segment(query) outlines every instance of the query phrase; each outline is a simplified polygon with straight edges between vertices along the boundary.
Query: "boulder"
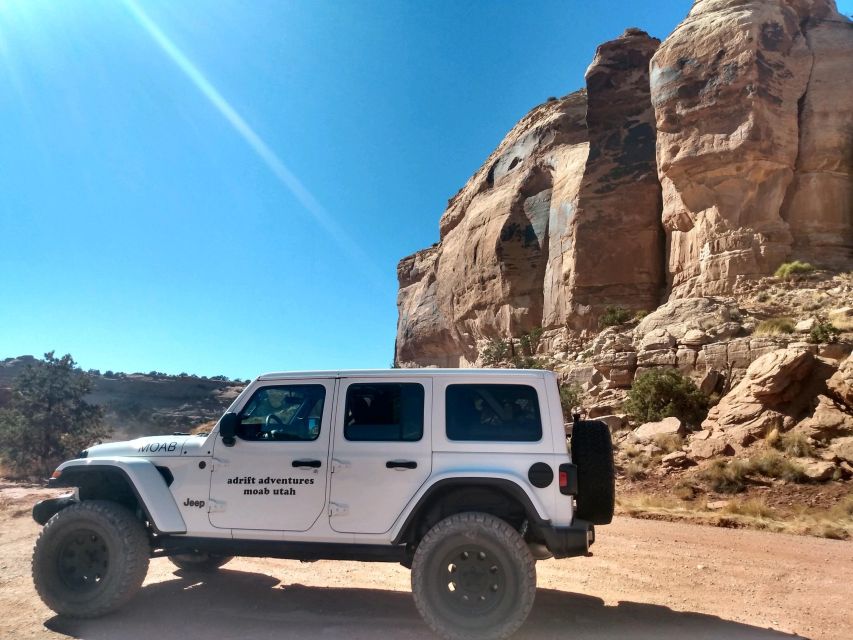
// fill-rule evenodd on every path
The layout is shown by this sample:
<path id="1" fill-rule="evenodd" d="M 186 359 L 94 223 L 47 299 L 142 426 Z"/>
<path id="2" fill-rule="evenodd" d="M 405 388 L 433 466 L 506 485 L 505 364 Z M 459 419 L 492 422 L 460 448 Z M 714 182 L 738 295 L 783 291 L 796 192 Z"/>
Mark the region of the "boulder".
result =
<path id="1" fill-rule="evenodd" d="M 738 309 L 733 300 L 702 297 L 704 298 L 687 298 L 670 300 L 642 319 L 634 331 L 637 340 L 641 342 L 645 336 L 659 332 L 666 332 L 681 344 L 686 336 L 692 339 L 704 334 L 718 330 L 738 316 Z"/>
<path id="2" fill-rule="evenodd" d="M 794 328 L 795 331 L 799 333 L 809 333 L 815 327 L 817 322 L 814 317 L 797 322 Z"/>
<path id="3" fill-rule="evenodd" d="M 637 357 L 637 365 L 642 367 L 675 366 L 677 362 L 677 358 L 676 351 L 672 349 L 661 349 L 659 350 L 652 350 L 640 352 Z"/>
<path id="4" fill-rule="evenodd" d="M 807 478 L 812 481 L 819 482 L 825 481 L 831 479 L 837 466 L 831 462 L 823 460 L 817 460 L 809 458 L 796 458 L 792 461 L 800 467 Z"/>
<path id="5" fill-rule="evenodd" d="M 597 416 L 595 419 L 605 422 L 608 426 L 611 432 L 614 432 L 622 430 L 626 428 L 628 424 L 628 417 L 624 414 L 610 414 L 612 415 Z"/>
<path id="6" fill-rule="evenodd" d="M 849 464 L 853 464 L 853 436 L 836 439 L 830 444 L 828 448 L 831 453 L 838 459 L 845 461 Z"/>
<path id="7" fill-rule="evenodd" d="M 826 379 L 831 375 L 832 367 L 806 350 L 783 349 L 766 354 L 751 364 L 740 382 L 711 410 L 701 427 L 722 432 L 727 440 L 740 446 L 746 446 L 775 429 L 782 431 L 793 425 L 794 416 L 801 416 L 809 411 L 814 397 L 825 384 Z"/>
<path id="8" fill-rule="evenodd" d="M 642 336 L 640 340 L 638 350 L 641 351 L 647 351 L 667 349 L 674 347 L 676 342 L 672 335 L 664 328 L 657 328 Z"/>
<path id="9" fill-rule="evenodd" d="M 688 329 L 680 339 L 679 343 L 683 345 L 698 347 L 713 341 L 713 338 L 704 331 L 697 329 Z"/>
<path id="10" fill-rule="evenodd" d="M 658 436 L 678 435 L 682 436 L 686 434 L 686 428 L 677 417 L 667 417 L 660 421 L 645 423 L 633 431 L 633 437 L 640 442 L 649 442 Z"/>
<path id="11" fill-rule="evenodd" d="M 729 443 L 720 438 L 709 438 L 707 439 L 692 439 L 689 448 L 690 457 L 696 460 L 705 460 L 717 457 L 734 455 L 735 451 Z"/>
<path id="12" fill-rule="evenodd" d="M 848 408 L 853 409 L 853 357 L 849 357 L 839 365 L 837 371 L 831 376 L 827 382 L 827 386 L 831 394 L 839 401 L 845 404 Z"/>
<path id="13" fill-rule="evenodd" d="M 720 372 L 714 369 L 708 369 L 699 384 L 699 388 L 704 394 L 709 395 L 716 391 L 721 380 L 722 380 L 722 376 Z"/>
<path id="14" fill-rule="evenodd" d="M 796 426 L 796 430 L 815 440 L 822 441 L 828 441 L 838 437 L 853 436 L 853 416 L 845 406 L 823 395 L 819 395 L 817 406 L 811 416 L 802 421 Z"/>
<path id="15" fill-rule="evenodd" d="M 692 462 L 684 451 L 676 451 L 665 455 L 661 459 L 661 464 L 666 467 L 679 468 L 685 467 L 691 464 Z"/>

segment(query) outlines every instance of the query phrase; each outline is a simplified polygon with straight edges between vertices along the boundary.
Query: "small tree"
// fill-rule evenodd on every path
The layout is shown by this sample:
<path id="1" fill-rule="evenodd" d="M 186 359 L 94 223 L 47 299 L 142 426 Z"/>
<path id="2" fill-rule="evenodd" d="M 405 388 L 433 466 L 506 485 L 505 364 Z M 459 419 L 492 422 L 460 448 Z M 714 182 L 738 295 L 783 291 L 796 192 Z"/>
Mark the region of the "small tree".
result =
<path id="1" fill-rule="evenodd" d="M 90 391 L 90 377 L 78 369 L 70 354 L 56 358 L 53 351 L 45 354 L 45 359 L 27 367 L 14 381 L 12 397 L 8 407 L 0 412 L 0 455 L 16 473 L 24 475 L 45 475 L 50 473 L 59 463 L 95 442 L 109 435 L 110 429 L 104 424 L 102 407 L 86 403 L 84 398 Z"/>
<path id="2" fill-rule="evenodd" d="M 640 422 L 658 421 L 666 417 L 674 416 L 691 425 L 698 426 L 707 415 L 710 399 L 698 389 L 693 381 L 674 369 L 653 369 L 637 376 L 628 394 L 628 400 L 625 406 L 627 412 L 636 420 Z"/>
<path id="3" fill-rule="evenodd" d="M 581 398 L 582 392 L 580 387 L 574 383 L 569 385 L 561 385 L 559 388 L 561 407 L 563 411 L 564 419 L 571 420 L 573 410 L 581 405 Z"/>

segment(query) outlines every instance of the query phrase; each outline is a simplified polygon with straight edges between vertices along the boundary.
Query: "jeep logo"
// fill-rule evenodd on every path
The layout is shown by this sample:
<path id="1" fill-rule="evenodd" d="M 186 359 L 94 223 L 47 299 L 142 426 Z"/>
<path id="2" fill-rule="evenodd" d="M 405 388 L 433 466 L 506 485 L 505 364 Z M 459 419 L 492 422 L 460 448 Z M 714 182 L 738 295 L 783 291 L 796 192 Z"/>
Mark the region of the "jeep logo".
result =
<path id="1" fill-rule="evenodd" d="M 195 500 L 187 498 L 183 504 L 185 506 L 201 508 L 205 505 L 205 501 L 201 500 Z"/>

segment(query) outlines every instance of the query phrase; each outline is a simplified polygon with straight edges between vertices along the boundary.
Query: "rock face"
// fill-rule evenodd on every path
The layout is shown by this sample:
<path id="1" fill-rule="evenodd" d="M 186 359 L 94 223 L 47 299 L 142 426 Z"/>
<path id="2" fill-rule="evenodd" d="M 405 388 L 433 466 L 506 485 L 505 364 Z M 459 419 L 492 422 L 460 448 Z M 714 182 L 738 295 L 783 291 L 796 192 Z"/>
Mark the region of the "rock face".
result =
<path id="1" fill-rule="evenodd" d="M 744 377 L 710 412 L 702 427 L 716 432 L 711 437 L 718 436 L 740 446 L 746 446 L 776 429 L 780 431 L 788 430 L 809 412 L 813 398 L 826 389 L 826 381 L 834 372 L 834 366 L 804 349 L 782 349 L 765 354 L 750 365 Z"/>
<path id="2" fill-rule="evenodd" d="M 618 40 L 601 45 L 587 73 L 587 88 L 535 108 L 511 130 L 490 158 L 451 201 L 440 222 L 440 243 L 399 262 L 397 362 L 460 367 L 477 359 L 477 340 L 517 336 L 536 327 L 595 324 L 598 310 L 609 304 L 651 308 L 657 305 L 663 292 L 662 232 L 659 221 L 660 189 L 656 179 L 654 126 L 648 86 L 648 63 L 659 42 L 639 30 L 630 30 Z"/>
<path id="3" fill-rule="evenodd" d="M 542 326 L 548 327 L 566 323 L 579 328 L 594 326 L 600 311 L 608 304 L 630 309 L 653 309 L 661 302 L 664 291 L 663 236 L 660 224 L 660 186 L 656 177 L 654 116 L 649 95 L 648 63 L 660 42 L 641 31 L 630 28 L 621 38 L 601 45 L 586 73 L 588 104 L 586 119 L 589 139 L 589 152 L 576 200 L 563 221 L 557 211 L 551 230 L 564 250 L 555 253 L 546 277 L 546 311 Z"/>
<path id="4" fill-rule="evenodd" d="M 658 165 L 663 194 L 663 218 L 669 248 L 668 269 L 672 294 L 676 297 L 730 293 L 738 276 L 754 277 L 770 273 L 788 257 L 806 257 L 821 265 L 839 268 L 850 262 L 853 234 L 851 215 L 851 155 L 853 107 L 853 66 L 850 62 L 853 37 L 850 22 L 838 14 L 832 0 L 697 0 L 688 16 L 657 50 L 651 64 L 651 87 L 658 128 Z"/>
<path id="5" fill-rule="evenodd" d="M 684 299 L 691 310 L 702 297 L 730 295 L 751 279 L 772 274 L 782 261 L 800 259 L 835 270 L 853 269 L 853 28 L 831 0 L 696 0 L 688 16 L 663 43 L 634 28 L 599 47 L 585 77 L 586 88 L 536 107 L 522 119 L 450 202 L 440 221 L 440 242 L 399 262 L 399 317 L 395 360 L 402 365 L 468 366 L 478 361 L 484 341 L 517 337 L 538 327 L 545 329 L 545 349 L 571 341 L 568 334 L 594 329 L 606 306 L 653 312 L 662 302 Z M 674 366 L 684 371 L 731 362 L 741 368 L 778 345 L 749 339 L 715 350 L 716 342 L 743 335 L 736 319 L 717 325 L 712 335 L 700 321 L 651 337 L 649 342 L 598 356 L 592 364 L 616 386 L 628 386 L 636 372 L 648 366 Z"/>

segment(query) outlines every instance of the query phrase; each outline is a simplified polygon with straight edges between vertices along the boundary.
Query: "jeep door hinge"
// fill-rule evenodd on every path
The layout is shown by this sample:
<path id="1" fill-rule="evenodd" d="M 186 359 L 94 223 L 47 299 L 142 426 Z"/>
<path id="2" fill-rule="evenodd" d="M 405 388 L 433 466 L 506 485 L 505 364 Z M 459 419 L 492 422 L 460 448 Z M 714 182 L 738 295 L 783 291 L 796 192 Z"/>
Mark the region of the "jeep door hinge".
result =
<path id="1" fill-rule="evenodd" d="M 224 512 L 226 509 L 227 502 L 214 499 L 210 497 L 209 502 L 209 513 L 213 513 Z"/>
<path id="2" fill-rule="evenodd" d="M 331 472 L 333 473 L 338 470 L 346 469 L 350 467 L 350 463 L 333 457 L 331 465 Z"/>
<path id="3" fill-rule="evenodd" d="M 330 502 L 329 511 L 329 517 L 344 515 L 348 514 L 349 510 L 348 505 L 341 504 L 333 502 Z"/>

